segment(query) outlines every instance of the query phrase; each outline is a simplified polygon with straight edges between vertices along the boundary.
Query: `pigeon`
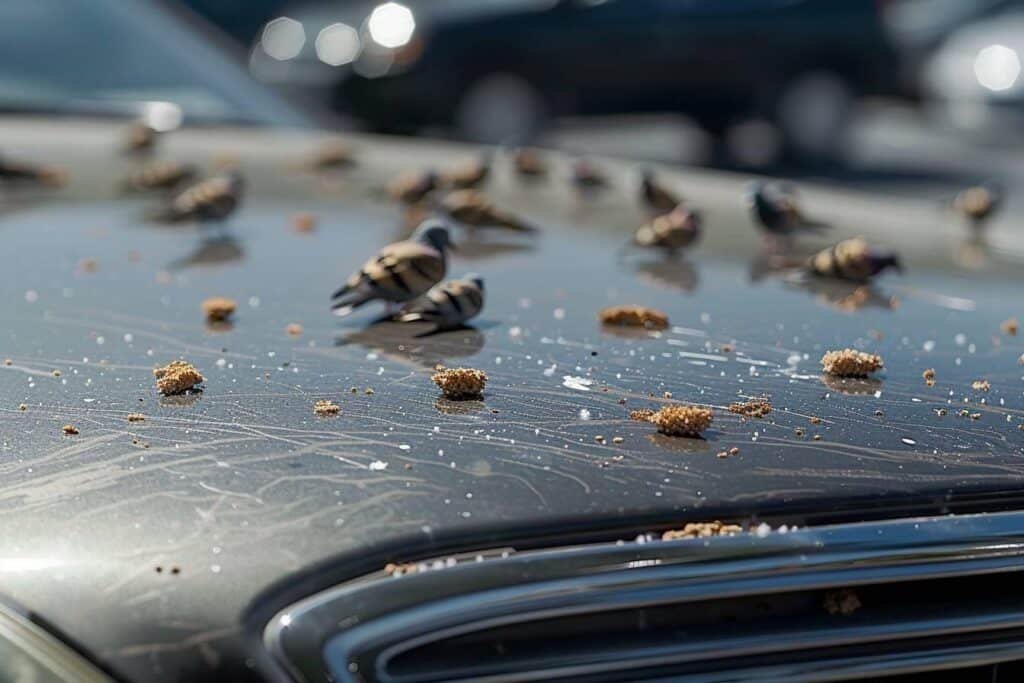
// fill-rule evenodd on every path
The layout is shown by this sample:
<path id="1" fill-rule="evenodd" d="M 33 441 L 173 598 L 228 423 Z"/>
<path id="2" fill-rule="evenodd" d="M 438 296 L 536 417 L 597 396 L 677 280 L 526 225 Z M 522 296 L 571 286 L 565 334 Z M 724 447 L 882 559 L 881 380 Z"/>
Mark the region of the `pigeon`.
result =
<path id="1" fill-rule="evenodd" d="M 603 172 L 587 160 L 581 159 L 575 162 L 572 169 L 572 181 L 578 188 L 586 190 L 599 189 L 608 187 L 610 183 L 608 179 Z"/>
<path id="2" fill-rule="evenodd" d="M 789 237 L 800 232 L 819 232 L 829 228 L 827 224 L 808 219 L 800 211 L 792 192 L 780 185 L 759 181 L 751 184 L 748 196 L 748 201 L 754 216 L 765 231 L 777 237 Z"/>
<path id="3" fill-rule="evenodd" d="M 452 246 L 448 229 L 441 221 L 430 219 L 420 225 L 409 240 L 393 243 L 383 248 L 357 271 L 347 279 L 346 283 L 332 295 L 333 308 L 338 316 L 344 316 L 370 301 L 379 300 L 389 304 L 410 302 L 424 294 L 444 277 L 447 267 L 447 250 Z"/>
<path id="4" fill-rule="evenodd" d="M 651 169 L 645 169 L 641 175 L 641 199 L 648 208 L 661 214 L 668 213 L 682 203 L 682 198 L 659 183 Z"/>
<path id="5" fill-rule="evenodd" d="M 543 158 L 537 150 L 529 148 L 518 148 L 512 152 L 513 167 L 518 175 L 528 177 L 540 177 L 547 174 L 547 166 Z"/>
<path id="6" fill-rule="evenodd" d="M 454 189 L 471 189 L 479 186 L 489 177 L 491 165 L 491 153 L 484 153 L 477 159 L 459 166 L 445 173 L 441 179 L 443 184 Z"/>
<path id="7" fill-rule="evenodd" d="M 484 281 L 479 275 L 472 273 L 457 279 L 447 280 L 436 285 L 428 291 L 426 295 L 405 305 L 396 317 L 397 321 L 406 322 L 421 321 L 435 323 L 438 329 L 452 329 L 460 327 L 467 321 L 478 315 L 482 310 L 484 302 Z"/>
<path id="8" fill-rule="evenodd" d="M 155 146 L 159 132 L 151 126 L 142 122 L 138 122 L 131 125 L 125 132 L 123 147 L 125 153 L 134 154 L 150 152 Z"/>
<path id="9" fill-rule="evenodd" d="M 997 184 L 990 182 L 968 188 L 959 193 L 953 201 L 953 208 L 967 218 L 973 229 L 978 230 L 983 228 L 988 219 L 998 211 L 1001 206 L 1003 198 L 1003 191 Z"/>
<path id="10" fill-rule="evenodd" d="M 536 232 L 535 228 L 511 213 L 498 208 L 480 191 L 468 189 L 454 191 L 445 196 L 440 205 L 441 210 L 456 221 L 472 227 L 499 227 L 520 232 Z"/>
<path id="11" fill-rule="evenodd" d="M 239 204 L 244 187 L 244 177 L 236 170 L 226 174 L 214 176 L 194 184 L 172 198 L 168 204 L 154 213 L 152 217 L 160 221 L 173 223 L 190 221 L 209 222 L 221 222 L 233 213 Z"/>
<path id="12" fill-rule="evenodd" d="M 66 172 L 60 167 L 36 165 L 11 159 L 0 157 L 0 181 L 7 183 L 16 183 L 33 182 L 55 187 L 63 184 L 66 179 Z"/>
<path id="13" fill-rule="evenodd" d="M 129 173 L 122 183 L 122 187 L 125 191 L 134 192 L 142 192 L 156 190 L 171 190 L 188 181 L 192 181 L 198 174 L 196 167 L 191 165 L 170 161 L 156 161 Z"/>
<path id="14" fill-rule="evenodd" d="M 866 282 L 889 268 L 902 272 L 902 265 L 898 256 L 894 253 L 880 253 L 872 250 L 863 238 L 855 238 L 842 241 L 811 256 L 806 265 L 807 271 L 814 276 L 839 279 L 855 282 Z"/>
<path id="15" fill-rule="evenodd" d="M 323 143 L 307 163 L 307 167 L 313 170 L 325 170 L 348 167 L 356 164 L 352 149 L 345 141 L 338 138 L 332 138 Z"/>
<path id="16" fill-rule="evenodd" d="M 648 247 L 658 247 L 671 252 L 692 246 L 701 237 L 702 218 L 700 213 L 680 205 L 669 212 L 655 218 L 650 222 L 640 227 L 634 235 L 634 243 L 639 246 Z"/>
<path id="17" fill-rule="evenodd" d="M 387 191 L 393 200 L 408 204 L 415 204 L 422 201 L 439 186 L 439 178 L 436 172 L 430 170 L 426 171 L 407 171 L 399 174 L 388 184 Z"/>

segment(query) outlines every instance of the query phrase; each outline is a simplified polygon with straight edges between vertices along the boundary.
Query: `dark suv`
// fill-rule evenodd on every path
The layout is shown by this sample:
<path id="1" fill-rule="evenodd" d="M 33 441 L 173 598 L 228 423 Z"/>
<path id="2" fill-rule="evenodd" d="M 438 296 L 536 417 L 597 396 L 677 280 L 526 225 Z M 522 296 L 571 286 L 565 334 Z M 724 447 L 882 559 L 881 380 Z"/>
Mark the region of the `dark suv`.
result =
<path id="1" fill-rule="evenodd" d="M 720 136 L 734 123 L 755 117 L 776 123 L 789 146 L 812 154 L 828 151 L 841 134 L 856 96 L 901 93 L 899 61 L 883 27 L 883 3 L 870 0 L 561 0 L 557 2 L 486 3 L 454 12 L 409 2 L 417 26 L 404 43 L 390 48 L 380 47 L 363 21 L 363 51 L 336 91 L 337 105 L 350 109 L 377 129 L 394 131 L 435 124 L 450 125 L 463 137 L 479 141 L 518 141 L 529 138 L 549 116 L 660 112 L 685 113 L 713 135 Z"/>

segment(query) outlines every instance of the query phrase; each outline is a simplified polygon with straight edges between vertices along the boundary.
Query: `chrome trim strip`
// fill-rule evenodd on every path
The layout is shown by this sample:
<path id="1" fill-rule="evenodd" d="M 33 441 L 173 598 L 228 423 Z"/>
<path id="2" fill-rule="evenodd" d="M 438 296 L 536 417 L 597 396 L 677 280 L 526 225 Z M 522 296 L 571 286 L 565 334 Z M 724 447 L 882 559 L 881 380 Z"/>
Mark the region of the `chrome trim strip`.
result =
<path id="1" fill-rule="evenodd" d="M 278 614 L 265 629 L 264 643 L 274 656 L 301 680 L 327 680 L 326 647 L 336 657 L 374 647 L 387 647 L 388 657 L 437 637 L 547 614 L 564 615 L 660 603 L 874 583 L 1024 570 L 1024 512 L 1010 512 L 829 526 L 760 536 L 752 534 L 695 540 L 616 543 L 525 552 L 477 562 L 470 561 L 396 578 L 379 572 L 314 595 Z M 1009 602 L 996 614 L 952 614 L 940 623 L 893 625 L 891 630 L 843 628 L 800 635 L 799 646 L 805 649 L 817 636 L 814 647 L 878 640 L 1024 628 L 1024 604 Z M 739 640 L 725 644 L 721 651 L 704 642 L 700 653 L 665 652 L 673 662 L 701 659 L 712 653 L 735 659 L 740 652 L 785 651 L 785 644 Z M 1014 658 L 1024 655 L 1024 646 L 1017 642 Z M 433 625 L 429 636 L 422 633 L 424 623 Z M 340 680 L 357 680 L 341 671 Z"/>

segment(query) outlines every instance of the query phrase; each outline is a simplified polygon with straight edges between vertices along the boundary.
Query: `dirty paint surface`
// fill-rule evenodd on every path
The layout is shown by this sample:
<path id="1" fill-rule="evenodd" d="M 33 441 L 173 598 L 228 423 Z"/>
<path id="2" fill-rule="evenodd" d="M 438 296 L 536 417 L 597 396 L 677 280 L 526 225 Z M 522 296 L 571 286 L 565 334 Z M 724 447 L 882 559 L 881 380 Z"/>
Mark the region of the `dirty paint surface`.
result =
<path id="1" fill-rule="evenodd" d="M 683 261 L 620 247 L 645 217 L 622 188 L 588 203 L 550 183 L 524 186 L 500 175 L 491 195 L 544 229 L 539 236 L 459 232 L 450 275 L 479 271 L 488 282 L 485 313 L 468 329 L 425 337 L 426 327 L 371 324 L 372 312 L 341 321 L 329 316 L 328 294 L 376 248 L 401 236 L 402 213 L 373 193 L 398 166 L 371 162 L 368 168 L 326 178 L 281 170 L 282 162 L 242 161 L 252 181 L 247 201 L 221 234 L 147 225 L 141 218 L 148 200 L 117 198 L 103 186 L 22 197 L 0 220 L 4 251 L 0 345 L 0 413 L 0 587 L 19 602 L 42 609 L 77 599 L 84 609 L 48 617 L 98 652 L 119 671 L 156 676 L 180 672 L 182 652 L 215 671 L 238 631 L 238 616 L 259 589 L 316 561 L 373 548 L 378 542 L 497 522 L 662 511 L 688 519 L 714 508 L 902 493 L 944 494 L 964 488 L 1012 488 L 1024 481 L 1023 338 L 1000 334 L 1000 321 L 1022 313 L 1020 275 L 954 269 L 943 250 L 904 250 L 909 272 L 856 295 L 860 310 L 848 310 L 852 288 L 810 286 L 759 272 L 755 237 L 739 199 L 709 203 L 707 241 Z M 675 401 L 714 406 L 714 423 L 703 439 L 665 437 L 627 413 Z M 882 354 L 886 366 L 876 379 L 843 383 L 821 378 L 819 359 L 826 350 L 845 346 Z M 483 401 L 445 401 L 429 378 L 436 363 L 482 369 L 489 378 Z M 672 325 L 659 332 L 600 328 L 595 315 L 605 306 L 635 303 L 665 311 Z M 162 398 L 155 389 L 151 368 L 182 358 L 207 377 L 202 393 Z M 199 305 L 208 296 L 226 296 L 240 303 L 231 323 L 208 327 Z M 774 410 L 762 420 L 727 412 L 730 402 L 769 396 Z M 316 231 L 299 235 L 288 226 L 299 211 L 317 215 Z M 340 405 L 338 416 L 317 417 L 312 406 L 324 398 Z M 932 388 L 920 376 L 926 367 L 937 372 Z M 970 389 L 981 378 L 992 383 L 987 393 Z M 76 437 L 61 434 L 68 422 L 80 429 Z M 285 332 L 292 322 L 304 328 L 298 337 Z"/>

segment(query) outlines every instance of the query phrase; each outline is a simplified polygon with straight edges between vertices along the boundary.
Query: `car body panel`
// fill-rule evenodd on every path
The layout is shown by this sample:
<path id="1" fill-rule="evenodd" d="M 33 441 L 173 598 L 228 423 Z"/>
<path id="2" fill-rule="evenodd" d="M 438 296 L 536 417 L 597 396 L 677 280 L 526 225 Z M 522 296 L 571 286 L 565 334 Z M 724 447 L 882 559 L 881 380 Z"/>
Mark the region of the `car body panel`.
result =
<path id="1" fill-rule="evenodd" d="M 162 155 L 203 164 L 236 158 L 249 181 L 246 199 L 221 234 L 145 222 L 152 199 L 119 196 L 115 182 L 135 162 L 116 155 L 121 128 L 101 123 L 7 119 L 0 145 L 9 155 L 68 165 L 71 181 L 65 189 L 6 188 L 0 230 L 8 257 L 0 277 L 3 292 L 0 381 L 0 511 L 0 593 L 48 621 L 120 677 L 137 680 L 210 680 L 258 675 L 258 632 L 249 627 L 282 606 L 347 577 L 450 547 L 491 547 L 713 517 L 788 516 L 798 522 L 832 514 L 866 518 L 955 509 L 962 499 L 984 508 L 1013 505 L 1024 472 L 1019 340 L 999 335 L 1000 322 L 1018 312 L 1021 251 L 997 231 L 982 269 L 968 270 L 950 257 L 968 248 L 955 221 L 928 202 L 889 201 L 822 190 L 807 192 L 808 211 L 837 222 L 836 236 L 860 233 L 902 251 L 909 275 L 884 278 L 853 311 L 844 287 L 764 276 L 758 267 L 760 242 L 742 203 L 745 179 L 724 174 L 664 172 L 664 178 L 706 212 L 706 238 L 692 254 L 675 262 L 622 246 L 646 216 L 635 203 L 636 168 L 606 161 L 615 189 L 582 198 L 567 184 L 567 161 L 553 154 L 551 178 L 527 183 L 513 178 L 503 156 L 488 189 L 495 201 L 543 228 L 537 237 L 457 231 L 451 274 L 483 273 L 488 299 L 482 316 L 465 330 L 417 338 L 423 328 L 371 325 L 372 311 L 340 321 L 330 316 L 328 294 L 375 249 L 409 233 L 401 210 L 380 198 L 385 181 L 403 168 L 450 167 L 476 153 L 471 147 L 367 137 L 353 140 L 359 164 L 349 171 L 314 174 L 299 168 L 323 137 L 238 130 L 183 130 L 160 141 Z M 716 420 L 703 439 L 667 438 L 627 413 L 673 401 L 713 404 Z M 818 360 L 825 350 L 847 345 L 880 352 L 887 368 L 876 382 L 850 387 L 823 381 Z M 429 379 L 438 362 L 484 369 L 490 377 L 483 402 L 445 402 Z M 660 308 L 672 318 L 668 331 L 633 333 L 599 327 L 595 316 L 602 306 L 631 303 Z M 208 379 L 201 395 L 159 397 L 150 369 L 178 358 L 192 361 Z M 206 327 L 199 302 L 216 294 L 240 303 L 230 330 Z M 731 401 L 768 394 L 776 410 L 765 420 L 743 419 L 725 410 Z M 299 235 L 288 226 L 299 211 L 317 215 L 316 231 Z M 311 408 L 321 398 L 339 403 L 339 416 L 319 419 Z M 929 389 L 920 377 L 926 367 L 937 369 L 938 385 Z M 983 377 L 993 385 L 987 394 L 970 390 Z M 284 332 L 290 322 L 305 327 L 299 338 Z M 61 434 L 64 423 L 80 429 L 76 437 Z M 963 407 L 980 419 L 955 415 Z"/>

